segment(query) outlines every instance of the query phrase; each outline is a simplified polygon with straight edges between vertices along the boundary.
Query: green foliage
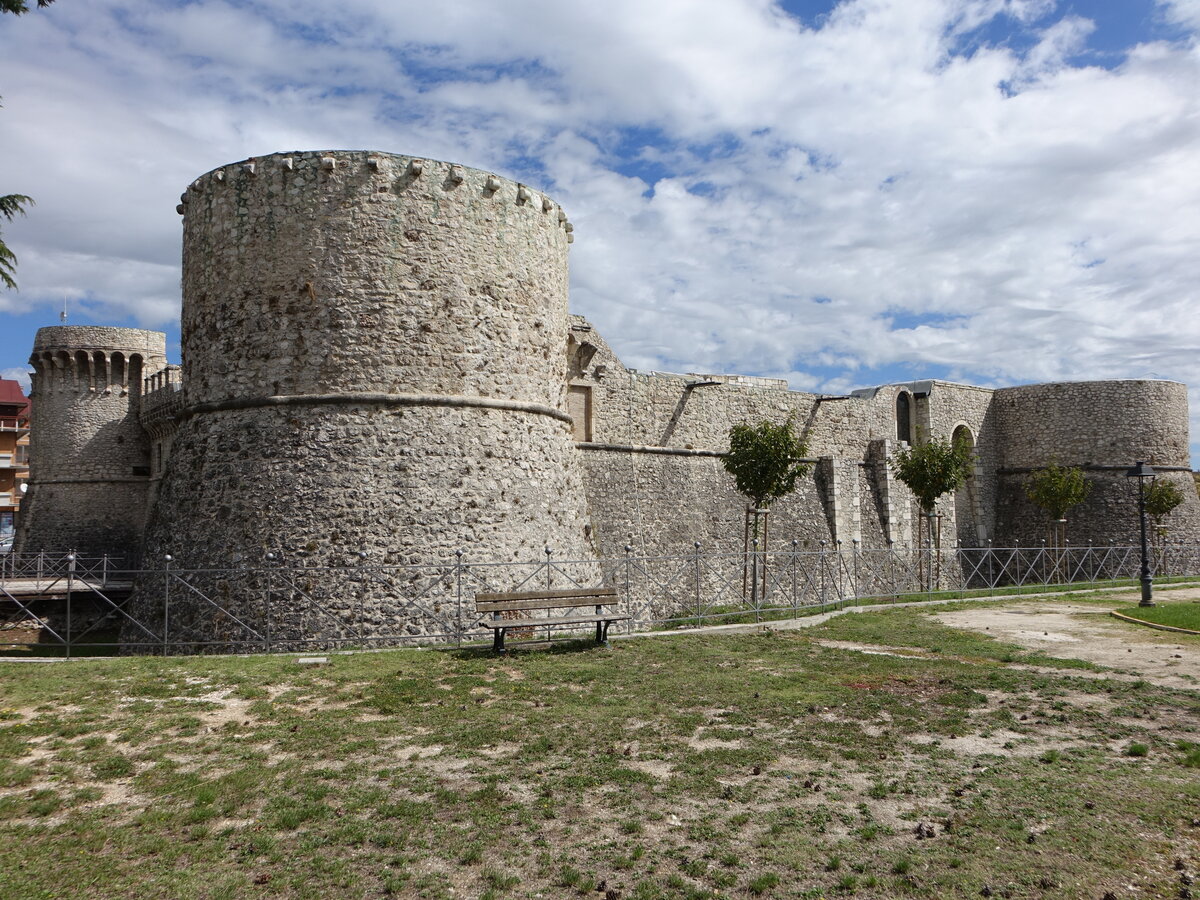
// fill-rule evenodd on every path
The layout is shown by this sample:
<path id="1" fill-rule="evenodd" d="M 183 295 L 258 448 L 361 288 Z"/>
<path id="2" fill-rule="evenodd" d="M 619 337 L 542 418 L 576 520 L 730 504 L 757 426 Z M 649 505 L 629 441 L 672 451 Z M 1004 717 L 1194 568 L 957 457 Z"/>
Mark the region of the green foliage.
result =
<path id="1" fill-rule="evenodd" d="M 1172 481 L 1156 480 L 1145 491 L 1145 507 L 1148 514 L 1157 521 L 1172 511 L 1183 502 L 1184 495 Z"/>
<path id="2" fill-rule="evenodd" d="M 962 486 L 971 473 L 972 461 L 970 444 L 962 440 L 952 444 L 944 438 L 935 438 L 917 446 L 899 451 L 892 459 L 891 464 L 896 475 L 915 495 L 923 511 L 928 514 L 933 512 L 936 502 L 941 496 Z"/>
<path id="3" fill-rule="evenodd" d="M 722 459 L 724 467 L 735 479 L 737 490 L 745 496 L 758 508 L 765 508 L 773 501 L 794 491 L 798 479 L 809 473 L 811 466 L 803 462 L 808 449 L 795 433 L 793 424 L 790 420 L 780 426 L 765 420 L 757 425 L 737 424 L 730 429 L 730 450 Z"/>
<path id="4" fill-rule="evenodd" d="M 1084 476 L 1082 470 L 1076 467 L 1064 467 L 1053 464 L 1047 467 L 1033 472 L 1026 488 L 1026 495 L 1034 504 L 1045 510 L 1051 519 L 1058 520 L 1065 518 L 1067 511 L 1087 498 L 1091 489 L 1091 484 Z"/>
<path id="5" fill-rule="evenodd" d="M 29 11 L 29 7 L 26 0 L 0 0 L 0 12 L 20 15 Z M 55 0 L 37 0 L 37 7 L 44 8 L 50 5 Z"/>
<path id="6" fill-rule="evenodd" d="M 16 262 L 15 256 L 0 237 L 0 284 L 9 289 L 15 289 L 17 285 L 12 275 Z M 30 197 L 20 194 L 0 195 L 0 216 L 11 221 L 17 213 L 24 213 L 23 207 L 33 202 Z M 0 13 L 7 13 L 19 16 L 29 11 L 27 0 L 0 0 Z M 42 8 L 49 6 L 55 0 L 37 0 L 37 7 Z"/>
<path id="7" fill-rule="evenodd" d="M 16 257 L 0 237 L 0 283 L 10 289 L 16 289 L 16 283 L 12 275 L 15 267 Z M 33 202 L 31 198 L 25 195 L 13 194 L 0 196 L 0 215 L 10 222 L 18 213 L 24 214 L 24 206 Z"/>

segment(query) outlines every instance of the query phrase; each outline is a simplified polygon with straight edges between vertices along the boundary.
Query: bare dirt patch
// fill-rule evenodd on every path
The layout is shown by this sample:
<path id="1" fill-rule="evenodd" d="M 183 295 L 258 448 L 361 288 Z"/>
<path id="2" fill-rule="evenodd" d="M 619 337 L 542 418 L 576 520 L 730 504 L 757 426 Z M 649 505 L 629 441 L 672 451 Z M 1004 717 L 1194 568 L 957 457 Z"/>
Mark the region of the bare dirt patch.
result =
<path id="1" fill-rule="evenodd" d="M 1140 678 L 1165 687 L 1194 689 L 1200 686 L 1200 646 L 1195 641 L 1163 640 L 1163 633 L 1120 622 L 1110 617 L 1107 608 L 1095 605 L 1039 601 L 1000 606 L 990 606 L 933 614 L 934 620 L 951 627 L 984 632 L 996 638 L 1056 657 L 1083 660 L 1114 669 L 1131 677 Z M 1114 596 L 1113 607 L 1136 597 Z"/>

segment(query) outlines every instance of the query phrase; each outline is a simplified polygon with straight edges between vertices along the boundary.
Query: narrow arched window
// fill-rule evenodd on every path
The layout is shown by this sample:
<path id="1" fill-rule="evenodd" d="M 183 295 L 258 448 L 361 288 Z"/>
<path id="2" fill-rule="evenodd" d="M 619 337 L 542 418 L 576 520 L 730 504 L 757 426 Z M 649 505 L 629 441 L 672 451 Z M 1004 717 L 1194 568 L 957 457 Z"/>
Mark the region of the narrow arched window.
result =
<path id="1" fill-rule="evenodd" d="M 896 435 L 898 440 L 912 443 L 911 424 L 911 395 L 906 391 L 901 391 L 896 397 Z"/>

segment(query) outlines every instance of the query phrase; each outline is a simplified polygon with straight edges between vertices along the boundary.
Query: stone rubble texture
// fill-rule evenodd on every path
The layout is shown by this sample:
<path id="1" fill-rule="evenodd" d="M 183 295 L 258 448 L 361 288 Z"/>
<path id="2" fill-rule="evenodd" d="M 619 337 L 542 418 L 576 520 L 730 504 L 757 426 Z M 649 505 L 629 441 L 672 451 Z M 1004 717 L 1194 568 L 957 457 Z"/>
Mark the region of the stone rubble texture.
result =
<path id="1" fill-rule="evenodd" d="M 361 561 L 446 566 L 458 559 L 535 562 L 549 545 L 558 559 L 594 560 L 624 555 L 739 551 L 746 507 L 720 463 L 732 424 L 794 420 L 814 459 L 813 476 L 770 510 L 770 546 L 787 549 L 912 547 L 919 521 L 913 498 L 888 465 L 898 447 L 897 397 L 909 395 L 912 438 L 968 436 L 976 449 L 975 475 L 963 489 L 939 502 L 944 542 L 1038 545 L 1048 523 L 1023 495 L 1029 470 L 1052 463 L 1083 466 L 1095 487 L 1087 502 L 1069 515 L 1071 542 L 1129 543 L 1137 530 L 1125 467 L 1144 458 L 1188 491 L 1169 523 L 1173 540 L 1200 535 L 1200 502 L 1190 484 L 1186 387 L 1167 381 L 1082 382 L 988 389 L 939 381 L 886 385 L 839 398 L 789 391 L 784 381 L 735 375 L 649 373 L 628 369 L 588 321 L 567 313 L 567 250 L 573 230 L 559 206 L 537 191 L 480 170 L 381 152 L 282 153 L 222 167 L 198 178 L 184 194 L 183 367 L 166 366 L 162 335 L 128 329 L 65 327 L 42 329 L 37 337 L 31 492 L 18 547 L 128 554 L 141 546 L 148 566 L 169 555 L 188 568 L 258 565 L 267 555 L 319 567 Z M 350 636 L 414 626 L 387 604 L 386 592 L 361 586 L 323 599 L 342 613 L 340 625 L 298 611 L 273 623 L 283 637 Z M 106 393 L 72 375 L 78 363 L 118 352 L 138 360 L 145 383 Z M 176 611 L 176 626 L 203 639 L 221 640 L 225 628 L 195 603 Z M 163 606 L 163 580 L 146 579 L 134 598 L 143 611 Z M 203 589 L 236 604 L 236 588 L 215 575 Z"/>

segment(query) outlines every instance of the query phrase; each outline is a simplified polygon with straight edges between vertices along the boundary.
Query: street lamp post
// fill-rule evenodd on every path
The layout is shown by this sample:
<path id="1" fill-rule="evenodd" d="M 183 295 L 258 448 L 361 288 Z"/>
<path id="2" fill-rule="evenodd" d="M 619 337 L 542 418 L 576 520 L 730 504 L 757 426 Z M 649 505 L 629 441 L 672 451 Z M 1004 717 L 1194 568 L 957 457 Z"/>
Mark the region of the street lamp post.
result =
<path id="1" fill-rule="evenodd" d="M 1139 607 L 1151 607 L 1155 606 L 1152 596 L 1153 583 L 1150 571 L 1150 561 L 1147 532 L 1147 518 L 1145 502 L 1145 485 L 1147 480 L 1153 480 L 1156 474 L 1153 468 L 1144 461 L 1140 461 L 1126 472 L 1126 476 L 1138 479 L 1138 489 L 1141 548 L 1141 596 Z"/>

